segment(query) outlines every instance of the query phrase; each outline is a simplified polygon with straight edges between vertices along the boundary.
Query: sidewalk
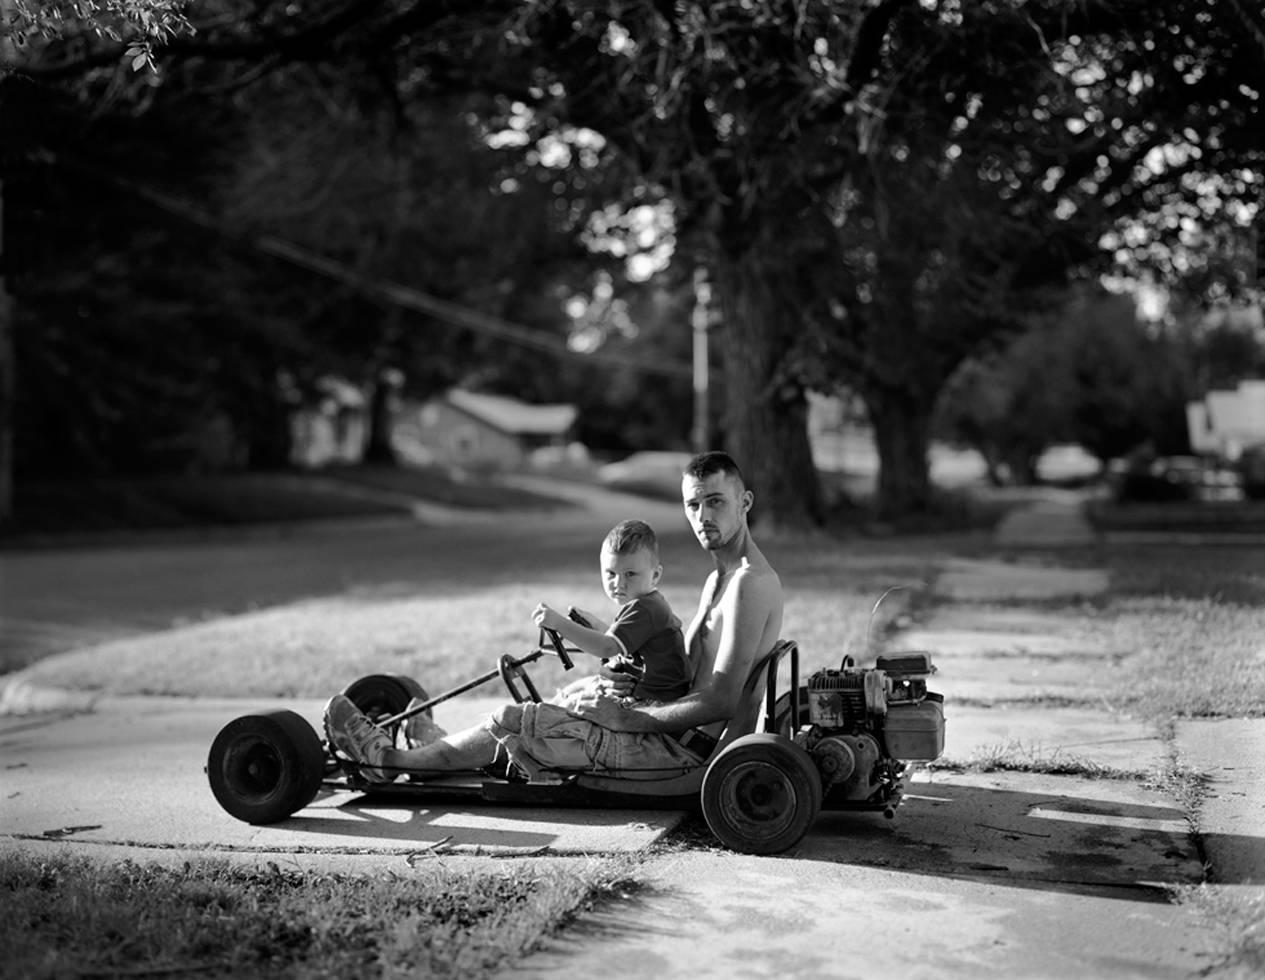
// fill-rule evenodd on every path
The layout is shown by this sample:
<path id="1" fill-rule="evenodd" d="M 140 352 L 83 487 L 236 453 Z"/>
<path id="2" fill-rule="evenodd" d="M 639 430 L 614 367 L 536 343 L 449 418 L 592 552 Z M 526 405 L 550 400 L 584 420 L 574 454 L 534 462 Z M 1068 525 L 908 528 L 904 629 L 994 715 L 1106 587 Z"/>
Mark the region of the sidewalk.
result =
<path id="1" fill-rule="evenodd" d="M 1208 880 L 1220 884 L 1246 884 L 1265 887 L 1265 718 L 1212 720 L 1188 720 L 1177 724 L 1172 745 L 1178 762 L 1206 775 L 1207 783 L 1195 828 L 1200 835 L 1208 865 Z M 1036 549 L 1083 546 L 1096 541 L 1083 498 L 1071 492 L 1011 512 L 995 531 L 996 543 L 1012 549 Z M 1012 566 L 998 573 L 1006 582 L 999 597 L 1010 597 L 1022 590 L 1023 572 Z M 1068 570 L 1064 576 L 1081 577 L 1077 586 L 1095 591 L 1094 572 Z M 937 638 L 927 636 L 926 641 L 934 649 Z M 1051 633 L 1057 633 L 1058 623 L 1047 624 Z M 1084 664 L 1072 667 L 1079 674 Z"/>
<path id="2" fill-rule="evenodd" d="M 635 898 L 590 912 L 525 960 L 502 972 L 504 980 L 602 972 L 618 961 L 620 977 L 854 976 L 860 973 L 932 980 L 990 975 L 1030 978 L 1185 978 L 1203 974 L 1220 954 L 1213 936 L 1190 908 L 1168 900 L 1168 889 L 1181 886 L 1209 881 L 1265 888 L 1265 721 L 1185 723 L 1172 744 L 1151 726 L 1109 709 L 1087 681 L 1113 654 L 1069 633 L 1048 600 L 1093 597 L 1108 585 L 1102 570 L 1056 567 L 1021 552 L 1090 543 L 1094 537 L 1075 501 L 1050 501 L 1014 516 L 998 533 L 1012 560 L 950 562 L 933 589 L 945 600 L 929 620 L 893 640 L 893 649 L 931 649 L 939 671 L 929 686 L 945 695 L 947 752 L 931 772 L 915 773 L 896 819 L 888 823 L 862 815 L 825 814 L 793 852 L 773 859 L 702 852 L 669 853 L 644 868 L 648 886 Z M 1141 777 L 1165 769 L 1174 750 L 1182 761 L 1211 774 L 1210 790 L 1198 815 L 1199 850 L 1182 804 Z M 1038 766 L 1038 771 L 960 771 L 953 768 L 995 756 Z M 1134 778 L 1094 778 L 1095 771 L 1139 774 Z"/>
<path id="3" fill-rule="evenodd" d="M 1096 534 L 1086 516 L 1084 495 L 1075 491 L 1062 491 L 1050 489 L 1045 498 L 1010 510 L 994 530 L 994 541 L 1002 547 L 1034 549 L 1070 547 L 1084 547 L 1096 543 Z"/>

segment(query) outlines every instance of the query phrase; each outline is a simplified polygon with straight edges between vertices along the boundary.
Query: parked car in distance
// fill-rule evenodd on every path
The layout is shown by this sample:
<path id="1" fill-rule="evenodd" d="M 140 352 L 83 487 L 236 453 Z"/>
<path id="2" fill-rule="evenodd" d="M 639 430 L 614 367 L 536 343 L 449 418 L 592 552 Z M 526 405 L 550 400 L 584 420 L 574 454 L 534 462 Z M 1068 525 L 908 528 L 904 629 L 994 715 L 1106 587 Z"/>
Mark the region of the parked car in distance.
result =
<path id="1" fill-rule="evenodd" d="M 1265 501 L 1265 442 L 1247 447 L 1238 458 L 1237 465 L 1244 495 L 1248 500 Z"/>
<path id="2" fill-rule="evenodd" d="M 1238 499 L 1242 494 L 1238 473 L 1219 461 L 1196 456 L 1177 455 L 1135 459 L 1117 476 L 1116 499 L 1120 502 L 1163 502 Z"/>
<path id="3" fill-rule="evenodd" d="M 672 499 L 679 499 L 681 488 L 681 475 L 685 466 L 692 457 L 692 453 L 673 451 L 645 451 L 633 453 L 624 459 L 598 467 L 596 475 L 598 482 L 611 489 L 634 494 Z"/>

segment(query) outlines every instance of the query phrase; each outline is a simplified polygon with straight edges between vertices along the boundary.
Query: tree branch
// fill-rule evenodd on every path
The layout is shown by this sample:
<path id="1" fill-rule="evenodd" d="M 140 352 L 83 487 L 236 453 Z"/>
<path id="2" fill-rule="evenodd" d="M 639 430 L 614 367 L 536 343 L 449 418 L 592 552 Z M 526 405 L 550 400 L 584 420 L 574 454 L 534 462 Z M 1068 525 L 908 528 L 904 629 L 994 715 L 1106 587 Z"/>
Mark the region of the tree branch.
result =
<path id="1" fill-rule="evenodd" d="M 70 170 L 82 176 L 106 182 L 183 223 L 245 248 L 344 285 L 357 293 L 398 308 L 430 316 L 453 326 L 543 353 L 556 358 L 609 365 L 667 377 L 693 377 L 692 365 L 665 359 L 644 358 L 620 353 L 598 351 L 583 353 L 571 350 L 561 337 L 547 335 L 499 317 L 453 303 L 390 280 L 369 276 L 347 265 L 276 236 L 252 234 L 231 228 L 205 211 L 141 185 L 136 182 L 65 157 L 44 153 L 40 158 L 47 163 Z"/>

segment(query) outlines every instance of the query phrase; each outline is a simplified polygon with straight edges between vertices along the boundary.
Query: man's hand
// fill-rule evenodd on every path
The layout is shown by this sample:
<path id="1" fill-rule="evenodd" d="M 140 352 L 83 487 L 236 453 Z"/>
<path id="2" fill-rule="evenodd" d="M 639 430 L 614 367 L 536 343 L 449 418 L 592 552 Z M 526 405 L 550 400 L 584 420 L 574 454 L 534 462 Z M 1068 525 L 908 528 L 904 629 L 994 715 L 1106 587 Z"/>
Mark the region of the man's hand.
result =
<path id="1" fill-rule="evenodd" d="M 597 690 L 595 688 L 567 702 L 566 708 L 570 713 L 611 731 L 627 731 L 638 730 L 630 724 L 630 719 L 636 717 L 619 700 Z"/>
<path id="2" fill-rule="evenodd" d="M 545 603 L 539 603 L 535 608 L 532 614 L 532 620 L 537 627 L 548 629 L 558 632 L 560 628 L 560 624 L 566 621 L 565 617 Z"/>
<path id="3" fill-rule="evenodd" d="M 630 698 L 638 681 L 638 677 L 624 670 L 617 669 L 604 662 L 599 670 L 602 690 L 617 698 Z"/>

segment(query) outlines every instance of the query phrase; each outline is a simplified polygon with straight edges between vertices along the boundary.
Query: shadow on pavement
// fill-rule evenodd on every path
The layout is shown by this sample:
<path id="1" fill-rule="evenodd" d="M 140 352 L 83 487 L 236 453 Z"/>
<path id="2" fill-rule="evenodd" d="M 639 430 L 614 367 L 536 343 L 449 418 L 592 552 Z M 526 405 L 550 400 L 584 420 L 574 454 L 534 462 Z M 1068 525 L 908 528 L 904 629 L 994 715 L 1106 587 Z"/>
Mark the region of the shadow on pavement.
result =
<path id="1" fill-rule="evenodd" d="M 957 774 L 911 785 L 894 821 L 870 812 L 824 811 L 800 843 L 779 858 L 901 871 L 907 873 L 1002 883 L 1019 888 L 1165 902 L 1169 887 L 1203 881 L 1204 863 L 1183 813 L 1174 803 L 1134 782 L 1047 776 L 1014 772 L 995 775 Z M 356 837 L 428 847 L 489 848 L 547 848 L 562 834 L 581 828 L 598 852 L 629 825 L 629 812 L 583 809 L 541 809 L 518 806 L 418 805 L 333 793 L 279 827 L 318 837 Z M 711 835 L 704 833 L 698 843 L 708 845 Z"/>
<path id="2" fill-rule="evenodd" d="M 600 810 L 519 805 L 499 805 L 480 802 L 438 803 L 391 799 L 352 792 L 324 790 L 312 804 L 284 822 L 258 829 L 271 846 L 283 846 L 287 839 L 306 847 L 333 848 L 351 847 L 398 850 L 401 845 L 420 851 L 482 853 L 606 853 L 642 849 L 673 828 L 684 815 L 679 811 L 653 812 L 623 809 Z"/>
<path id="3" fill-rule="evenodd" d="M 1130 782 L 1074 779 L 1006 772 L 1003 785 L 983 785 L 985 776 L 913 785 L 892 822 L 857 813 L 833 812 L 823 814 L 798 848 L 789 856 L 928 875 L 947 876 L 1064 893 L 1104 895 L 1108 889 L 1136 901 L 1139 889 L 1152 891 L 1154 901 L 1167 901 L 1166 887 L 1203 881 L 1203 862 L 1182 811 L 1174 804 Z"/>

